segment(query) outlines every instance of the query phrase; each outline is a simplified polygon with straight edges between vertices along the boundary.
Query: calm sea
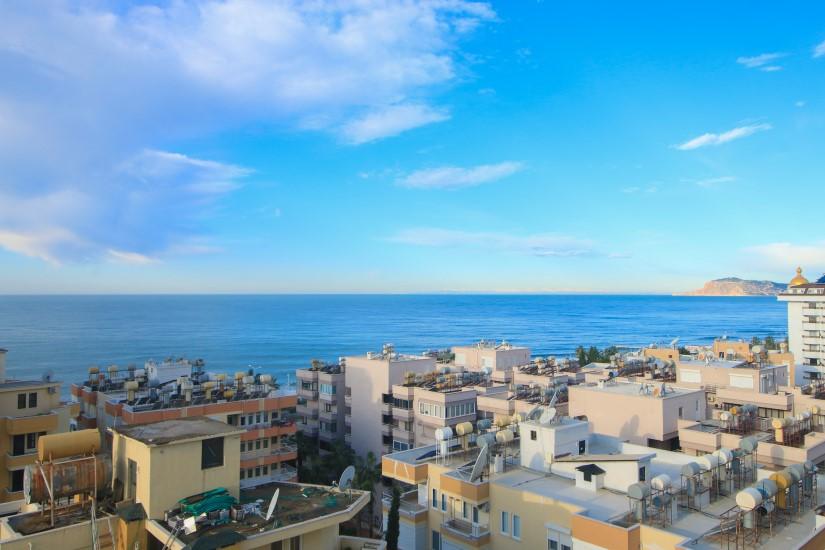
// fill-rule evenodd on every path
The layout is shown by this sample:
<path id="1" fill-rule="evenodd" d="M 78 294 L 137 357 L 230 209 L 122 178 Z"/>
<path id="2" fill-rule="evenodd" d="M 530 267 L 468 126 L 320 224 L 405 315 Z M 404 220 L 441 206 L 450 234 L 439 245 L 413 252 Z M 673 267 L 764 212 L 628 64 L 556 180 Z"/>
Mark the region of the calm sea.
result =
<path id="1" fill-rule="evenodd" d="M 786 332 L 786 307 L 772 298 L 714 298 L 657 296 L 533 295 L 248 295 L 240 296 L 0 296 L 0 347 L 8 348 L 7 371 L 12 377 L 38 377 L 49 370 L 64 382 L 82 379 L 90 365 L 141 364 L 147 359 L 180 356 L 205 359 L 208 370 L 233 371 L 251 366 L 276 374 L 281 382 L 297 367 L 307 366 L 313 357 L 333 361 L 339 356 L 380 350 L 382 343 L 393 342 L 399 352 L 417 352 L 485 339 L 506 340 L 531 347 L 535 354 L 563 356 L 571 353 L 577 345 L 646 345 L 654 342 L 665 343 L 679 336 L 684 343 L 705 343 L 724 333 L 731 337 L 784 336 Z"/>

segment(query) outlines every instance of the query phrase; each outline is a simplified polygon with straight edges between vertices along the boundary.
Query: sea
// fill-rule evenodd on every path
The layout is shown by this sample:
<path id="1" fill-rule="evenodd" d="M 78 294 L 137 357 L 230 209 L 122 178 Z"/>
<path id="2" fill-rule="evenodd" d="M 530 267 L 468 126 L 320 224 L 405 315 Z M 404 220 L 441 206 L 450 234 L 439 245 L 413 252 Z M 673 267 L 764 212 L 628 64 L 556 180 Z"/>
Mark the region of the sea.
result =
<path id="1" fill-rule="evenodd" d="M 308 366 L 313 358 L 334 362 L 341 356 L 379 351 L 384 343 L 392 343 L 399 352 L 416 353 L 487 339 L 529 346 L 535 355 L 563 357 L 571 355 L 578 345 L 605 347 L 611 345 L 634 347 L 653 343 L 666 344 L 677 338 L 683 344 L 704 344 L 726 334 L 729 338 L 784 337 L 787 331 L 786 306 L 771 297 L 694 297 L 607 295 L 308 295 L 0 296 L 0 348 L 7 349 L 7 377 L 35 378 L 48 374 L 67 383 L 84 379 L 90 366 L 142 364 L 149 359 L 161 360 L 168 357 L 203 358 L 209 371 L 231 372 L 252 368 L 275 375 L 281 384 L 295 383 L 294 369 Z"/>

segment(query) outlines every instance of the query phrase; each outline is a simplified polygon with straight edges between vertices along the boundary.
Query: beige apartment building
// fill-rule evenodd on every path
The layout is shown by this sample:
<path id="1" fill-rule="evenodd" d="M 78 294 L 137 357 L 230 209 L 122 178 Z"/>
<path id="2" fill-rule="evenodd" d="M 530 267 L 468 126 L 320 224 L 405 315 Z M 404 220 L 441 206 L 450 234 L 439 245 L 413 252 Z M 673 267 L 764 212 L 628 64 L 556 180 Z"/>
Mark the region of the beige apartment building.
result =
<path id="1" fill-rule="evenodd" d="M 802 276 L 802 271 L 800 267 L 795 278 L 790 282 L 787 290 L 778 296 L 779 300 L 788 303 L 788 328 L 789 350 L 800 364 L 813 367 L 820 367 L 825 366 L 825 283 L 818 282 L 812 283 Z M 825 369 L 816 369 L 824 373 Z"/>
<path id="2" fill-rule="evenodd" d="M 537 418 L 475 436 L 486 444 L 433 445 L 396 452 L 382 457 L 382 471 L 402 489 L 399 548 L 405 550 L 499 549 L 608 550 L 734 548 L 759 538 L 759 547 L 768 550 L 786 549 L 789 539 L 802 543 L 813 536 L 816 523 L 816 499 L 806 498 L 799 508 L 758 516 L 754 509 L 738 505 L 768 473 L 750 469 L 747 474 L 730 477 L 726 470 L 702 470 L 694 457 L 626 442 L 589 431 L 587 422 L 540 413 Z M 724 482 L 726 491 L 715 491 L 700 508 L 696 507 L 696 485 L 683 484 L 681 471 L 695 471 L 715 487 Z M 390 502 L 388 495 L 383 501 L 385 521 Z M 743 453 L 738 460 L 750 460 L 750 455 Z M 806 469 L 805 480 L 816 474 Z M 769 495 L 772 511 L 775 496 Z"/>
<path id="3" fill-rule="evenodd" d="M 133 369 L 108 368 L 103 372 L 96 368 L 90 369 L 88 379 L 71 385 L 71 393 L 80 406 L 79 422 L 82 427 L 99 429 L 108 448 L 111 439 L 109 428 L 153 423 L 163 420 L 197 417 L 208 417 L 245 430 L 239 444 L 241 461 L 239 465 L 240 483 L 247 487 L 278 481 L 297 481 L 297 445 L 295 439 L 297 429 L 294 414 L 297 398 L 294 392 L 281 389 L 270 375 L 263 374 L 251 375 L 247 372 L 238 372 L 231 378 L 223 374 L 206 374 L 202 360 L 189 364 L 188 375 L 182 375 L 175 379 L 150 383 L 148 376 Z"/>
<path id="4" fill-rule="evenodd" d="M 332 550 L 384 550 L 384 541 L 340 535 L 340 524 L 351 520 L 369 503 L 370 494 L 360 490 L 281 482 L 274 482 L 254 487 L 244 487 L 238 475 L 241 462 L 240 444 L 247 430 L 205 417 L 166 420 L 155 423 L 112 428 L 112 456 L 98 454 L 95 445 L 85 449 L 82 442 L 50 444 L 48 448 L 61 451 L 61 458 L 55 463 L 43 456 L 38 457 L 46 470 L 63 464 L 80 471 L 88 470 L 90 460 L 109 475 L 68 477 L 59 491 L 75 498 L 46 504 L 47 514 L 38 510 L 4 517 L 0 521 L 0 550 L 25 550 L 44 548 L 79 550 L 106 548 L 166 548 L 172 550 L 203 548 L 226 548 L 234 550 L 292 550 L 307 549 Z M 271 517 L 267 515 L 273 501 Z"/>
<path id="5" fill-rule="evenodd" d="M 456 346 L 452 348 L 455 366 L 463 368 L 469 371 L 479 371 L 486 369 L 490 372 L 492 380 L 496 382 L 510 382 L 513 368 L 522 365 L 528 365 L 531 361 L 531 352 L 529 348 L 515 345 L 503 341 L 499 343 L 492 341 L 481 340 L 475 344 L 466 346 Z"/>
<path id="6" fill-rule="evenodd" d="M 594 432 L 615 437 L 623 441 L 668 450 L 676 450 L 679 446 L 679 428 L 678 423 L 680 419 L 701 420 L 705 418 L 705 396 L 702 390 L 681 388 L 662 383 L 635 382 L 613 379 L 607 379 L 594 384 L 590 383 L 569 386 L 569 413 L 571 417 L 586 419 Z"/>
<path id="7" fill-rule="evenodd" d="M 77 404 L 62 402 L 60 392 L 61 382 L 49 380 L 13 380 L 6 377 L 6 349 L 0 349 L 0 414 L 3 418 L 0 424 L 0 460 L 3 464 L 0 468 L 0 503 L 21 500 L 24 486 L 24 469 L 34 463 L 38 439 L 44 435 L 69 431 L 79 411 Z"/>
<path id="8" fill-rule="evenodd" d="M 310 369 L 297 369 L 297 404 L 296 408 L 298 427 L 306 436 L 317 437 L 321 453 L 331 451 L 334 441 L 344 441 L 347 432 L 346 417 L 349 407 L 345 402 L 346 385 L 345 380 L 345 361 L 342 357 L 338 364 L 315 364 Z"/>
<path id="9" fill-rule="evenodd" d="M 345 438 L 358 456 L 365 456 L 370 451 L 377 457 L 392 451 L 393 445 L 392 427 L 394 402 L 393 397 L 393 386 L 404 383 L 407 374 L 423 374 L 434 371 L 436 367 L 436 358 L 417 355 L 407 355 L 396 353 L 392 344 L 383 345 L 382 353 L 369 352 L 365 355 L 346 357 L 345 396 L 345 405 L 351 413 L 345 415 Z"/>

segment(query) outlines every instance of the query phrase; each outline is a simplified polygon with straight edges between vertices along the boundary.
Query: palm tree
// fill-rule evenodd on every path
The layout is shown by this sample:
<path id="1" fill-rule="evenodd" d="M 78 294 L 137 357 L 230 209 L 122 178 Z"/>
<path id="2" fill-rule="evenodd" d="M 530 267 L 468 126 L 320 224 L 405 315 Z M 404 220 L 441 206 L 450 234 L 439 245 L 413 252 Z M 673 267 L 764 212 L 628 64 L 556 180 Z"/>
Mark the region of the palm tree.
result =
<path id="1" fill-rule="evenodd" d="M 391 506 L 388 514 L 387 533 L 386 531 L 387 550 L 398 550 L 399 526 L 400 491 L 395 484 L 392 489 L 392 495 Z"/>

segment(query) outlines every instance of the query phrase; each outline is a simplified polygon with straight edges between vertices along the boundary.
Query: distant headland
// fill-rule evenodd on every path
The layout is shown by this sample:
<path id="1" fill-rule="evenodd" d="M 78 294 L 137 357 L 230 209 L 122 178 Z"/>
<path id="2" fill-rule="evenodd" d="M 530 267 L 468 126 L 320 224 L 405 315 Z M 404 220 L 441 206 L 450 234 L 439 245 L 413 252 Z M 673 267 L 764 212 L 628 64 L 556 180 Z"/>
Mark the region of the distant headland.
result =
<path id="1" fill-rule="evenodd" d="M 774 296 L 785 291 L 788 285 L 783 283 L 779 283 L 765 280 L 747 280 L 734 277 L 728 277 L 709 281 L 700 289 L 692 291 L 673 294 L 679 296 Z"/>

